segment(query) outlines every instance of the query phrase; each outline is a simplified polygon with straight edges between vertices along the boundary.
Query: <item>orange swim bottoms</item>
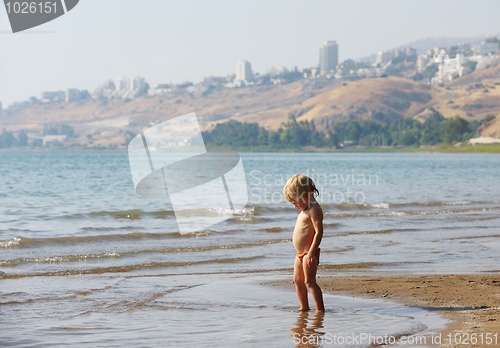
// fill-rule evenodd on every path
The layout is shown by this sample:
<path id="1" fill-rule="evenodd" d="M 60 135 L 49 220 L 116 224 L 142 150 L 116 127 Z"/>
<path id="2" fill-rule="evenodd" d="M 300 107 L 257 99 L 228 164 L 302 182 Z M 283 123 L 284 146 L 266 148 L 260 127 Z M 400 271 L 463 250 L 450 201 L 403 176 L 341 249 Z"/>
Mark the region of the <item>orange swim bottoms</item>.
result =
<path id="1" fill-rule="evenodd" d="M 307 253 L 308 255 L 308 251 L 300 253 L 297 253 L 297 256 L 302 263 L 303 258 Z M 318 260 L 318 265 L 319 263 L 320 251 L 322 249 L 318 248 L 315 254 Z"/>

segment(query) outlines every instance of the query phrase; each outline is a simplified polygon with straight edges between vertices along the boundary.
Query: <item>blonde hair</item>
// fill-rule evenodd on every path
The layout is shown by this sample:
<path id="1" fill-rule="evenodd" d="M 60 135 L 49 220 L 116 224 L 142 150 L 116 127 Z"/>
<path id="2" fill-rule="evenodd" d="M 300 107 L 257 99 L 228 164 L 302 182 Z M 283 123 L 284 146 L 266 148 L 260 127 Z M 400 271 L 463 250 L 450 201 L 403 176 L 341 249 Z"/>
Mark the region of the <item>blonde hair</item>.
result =
<path id="1" fill-rule="evenodd" d="M 289 178 L 284 187 L 283 192 L 284 197 L 288 201 L 293 201 L 291 200 L 297 201 L 304 195 L 308 195 L 309 193 L 313 193 L 320 194 L 314 183 L 312 179 L 307 176 L 299 174 L 300 175 L 295 175 Z"/>

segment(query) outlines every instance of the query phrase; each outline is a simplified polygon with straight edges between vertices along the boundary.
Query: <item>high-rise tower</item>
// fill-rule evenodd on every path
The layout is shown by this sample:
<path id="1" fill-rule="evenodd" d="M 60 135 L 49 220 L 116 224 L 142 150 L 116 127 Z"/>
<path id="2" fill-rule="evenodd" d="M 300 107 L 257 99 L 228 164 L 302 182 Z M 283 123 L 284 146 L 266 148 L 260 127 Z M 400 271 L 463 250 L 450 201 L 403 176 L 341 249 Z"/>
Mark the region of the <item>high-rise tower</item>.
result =
<path id="1" fill-rule="evenodd" d="M 326 41 L 324 45 L 320 48 L 319 55 L 319 66 L 321 73 L 323 73 L 334 70 L 338 64 L 338 44 L 334 41 Z"/>
<path id="2" fill-rule="evenodd" d="M 247 81 L 252 81 L 253 79 L 253 74 L 252 70 L 251 65 L 248 61 L 240 61 L 237 63 L 236 76 L 236 80 Z"/>

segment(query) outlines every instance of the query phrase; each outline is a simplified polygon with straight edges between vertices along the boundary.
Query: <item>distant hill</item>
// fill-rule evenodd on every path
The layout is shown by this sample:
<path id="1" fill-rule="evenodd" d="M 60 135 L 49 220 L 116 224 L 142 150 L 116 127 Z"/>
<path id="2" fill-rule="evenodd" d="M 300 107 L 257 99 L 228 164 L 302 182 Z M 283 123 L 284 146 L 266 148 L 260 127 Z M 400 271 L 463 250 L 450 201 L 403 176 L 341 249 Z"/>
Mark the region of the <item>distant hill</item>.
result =
<path id="1" fill-rule="evenodd" d="M 335 121 L 344 121 L 351 118 L 368 119 L 378 113 L 379 120 L 392 121 L 398 118 L 413 117 L 421 113 L 430 106 L 436 92 L 433 87 L 396 77 L 363 79 L 329 91 L 310 99 L 298 106 L 292 108 L 291 112 L 296 114 L 299 120 L 304 119 L 310 120 L 326 118 L 328 122 L 320 122 L 330 124 Z"/>
<path id="2" fill-rule="evenodd" d="M 483 128 L 484 134 L 500 134 L 500 65 L 480 70 L 443 86 L 431 86 L 396 77 L 370 78 L 344 83 L 337 80 L 302 80 L 288 84 L 214 90 L 209 93 L 198 93 L 178 95 L 170 94 L 152 97 L 140 97 L 129 101 L 119 100 L 102 101 L 92 100 L 67 103 L 34 104 L 0 115 L 0 127 L 13 132 L 24 130 L 33 135 L 51 124 L 64 123 L 74 128 L 76 137 L 68 139 L 69 143 L 106 146 L 111 145 L 122 145 L 133 135 L 151 125 L 176 116 L 195 111 L 204 130 L 212 129 L 217 123 L 233 119 L 242 122 L 256 122 L 267 129 L 278 129 L 291 113 L 299 120 L 314 121 L 318 129 L 325 129 L 337 121 L 352 119 L 362 119 L 393 120 L 399 118 L 410 118 L 425 119 L 431 107 L 448 117 L 459 116 L 469 121 L 482 119 L 489 115 L 499 115 L 496 119 L 485 124 Z"/>
<path id="3" fill-rule="evenodd" d="M 263 113 L 252 113 L 232 118 L 242 122 L 256 122 L 268 129 L 277 129 L 282 122 L 286 122 L 289 113 L 293 114 L 298 120 L 313 120 L 319 129 L 323 129 L 337 121 L 345 121 L 349 119 L 368 119 L 378 113 L 379 120 L 391 121 L 398 118 L 411 117 L 418 115 L 434 104 L 434 96 L 439 93 L 434 87 L 395 77 L 370 78 L 343 84 L 317 95 L 284 109 L 280 107 Z M 268 115 L 275 115 L 269 118 Z"/>
<path id="4" fill-rule="evenodd" d="M 500 36 L 500 35 L 491 35 L 489 36 L 467 37 L 460 37 L 448 38 L 444 37 L 440 38 L 425 38 L 410 42 L 407 44 L 392 48 L 387 51 L 409 47 L 415 48 L 417 50 L 417 54 L 424 54 L 427 50 L 432 49 L 436 47 L 444 48 L 445 47 L 451 47 L 460 43 L 467 43 L 471 45 L 479 44 L 484 41 L 488 38 L 494 36 Z M 375 51 L 372 55 L 361 58 L 362 61 L 373 62 L 376 58 L 377 54 Z"/>
<path id="5" fill-rule="evenodd" d="M 448 38 L 444 37 L 440 38 L 427 38 L 421 39 L 411 42 L 406 45 L 396 48 L 411 47 L 416 49 L 418 54 L 424 54 L 428 49 L 432 49 L 436 47 L 441 47 L 439 48 L 447 47 L 451 47 L 460 43 L 466 43 L 472 45 L 479 44 L 484 41 L 491 36 L 480 36 L 476 37 L 460 37 Z"/>

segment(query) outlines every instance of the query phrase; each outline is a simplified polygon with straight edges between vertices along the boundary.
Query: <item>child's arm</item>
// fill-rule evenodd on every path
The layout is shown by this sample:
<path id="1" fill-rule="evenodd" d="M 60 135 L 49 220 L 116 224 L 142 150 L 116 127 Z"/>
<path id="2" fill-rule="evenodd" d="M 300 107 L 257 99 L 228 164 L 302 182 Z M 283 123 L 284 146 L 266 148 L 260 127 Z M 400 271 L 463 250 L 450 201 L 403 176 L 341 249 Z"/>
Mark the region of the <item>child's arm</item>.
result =
<path id="1" fill-rule="evenodd" d="M 317 249 L 318 249 L 322 239 L 323 233 L 323 214 L 322 210 L 319 206 L 315 209 L 311 209 L 311 214 L 310 216 L 314 230 L 314 235 L 312 243 L 307 255 L 307 265 L 310 267 L 312 264 L 312 256 L 316 254 Z"/>

